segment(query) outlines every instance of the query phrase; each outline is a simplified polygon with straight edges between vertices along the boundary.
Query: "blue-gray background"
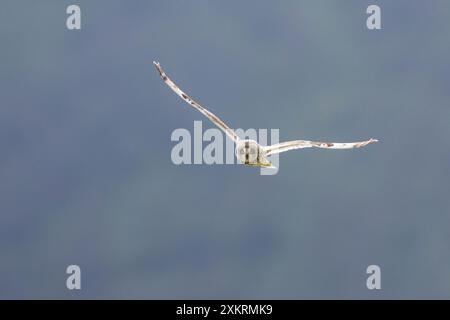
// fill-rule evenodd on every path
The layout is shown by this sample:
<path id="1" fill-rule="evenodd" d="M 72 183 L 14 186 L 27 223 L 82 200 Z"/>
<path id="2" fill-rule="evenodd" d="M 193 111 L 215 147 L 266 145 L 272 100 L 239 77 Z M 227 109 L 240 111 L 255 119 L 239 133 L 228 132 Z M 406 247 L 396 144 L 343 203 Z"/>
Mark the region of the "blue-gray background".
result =
<path id="1" fill-rule="evenodd" d="M 67 1 L 3 1 L 0 11 L 0 298 L 450 298 L 450 198 L 449 141 L 450 3 L 446 1 L 316 1 L 77 1 L 82 11 L 82 31 L 68 31 L 65 26 Z M 235 128 L 280 128 L 280 140 L 305 139 L 347 141 L 376 137 L 382 142 L 363 149 L 348 151 L 308 150 L 287 152 L 280 157 L 280 172 L 274 176 L 260 176 L 258 170 L 232 165 L 175 166 L 171 161 L 171 132 L 177 128 L 193 129 L 193 121 L 205 119 L 187 106 L 164 85 L 151 64 L 158 59 L 171 77 L 190 94 Z M 67 291 L 65 267 L 74 263 L 82 268 L 82 291 Z M 377 263 L 382 269 L 382 291 L 366 289 L 366 266 Z M 378 4 L 382 10 L 382 31 L 369 31 L 366 27 L 367 5 Z M 204 128 L 214 127 L 204 120 Z"/>

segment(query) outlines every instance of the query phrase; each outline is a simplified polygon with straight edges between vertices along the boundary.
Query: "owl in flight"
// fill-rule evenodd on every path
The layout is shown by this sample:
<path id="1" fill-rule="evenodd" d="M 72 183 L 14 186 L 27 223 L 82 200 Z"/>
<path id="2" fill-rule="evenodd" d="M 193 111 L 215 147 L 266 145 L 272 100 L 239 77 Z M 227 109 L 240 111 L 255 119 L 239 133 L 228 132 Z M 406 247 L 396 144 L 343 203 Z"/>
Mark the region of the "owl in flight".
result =
<path id="1" fill-rule="evenodd" d="M 268 156 L 295 149 L 307 148 L 314 147 L 328 149 L 346 149 L 359 148 L 379 141 L 376 139 L 370 139 L 365 141 L 344 143 L 324 142 L 319 142 L 304 140 L 297 140 L 284 142 L 267 146 L 261 146 L 256 141 L 248 139 L 240 139 L 225 123 L 212 113 L 203 107 L 180 89 L 175 83 L 171 81 L 163 70 L 158 62 L 153 62 L 162 79 L 165 83 L 171 89 L 186 102 L 200 112 L 210 120 L 225 133 L 228 137 L 234 141 L 236 145 L 235 152 L 237 159 L 243 164 L 248 166 L 259 167 L 275 168 L 267 158 Z"/>

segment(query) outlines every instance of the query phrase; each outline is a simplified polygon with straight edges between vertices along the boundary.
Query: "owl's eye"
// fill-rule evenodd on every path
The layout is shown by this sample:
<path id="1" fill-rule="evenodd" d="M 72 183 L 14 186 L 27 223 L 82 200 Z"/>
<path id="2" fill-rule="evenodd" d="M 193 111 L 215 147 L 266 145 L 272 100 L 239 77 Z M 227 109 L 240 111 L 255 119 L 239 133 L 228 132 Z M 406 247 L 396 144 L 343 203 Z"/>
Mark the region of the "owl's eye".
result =
<path id="1" fill-rule="evenodd" d="M 240 154 L 243 154 L 241 155 L 245 154 L 245 151 L 243 149 L 240 149 Z"/>

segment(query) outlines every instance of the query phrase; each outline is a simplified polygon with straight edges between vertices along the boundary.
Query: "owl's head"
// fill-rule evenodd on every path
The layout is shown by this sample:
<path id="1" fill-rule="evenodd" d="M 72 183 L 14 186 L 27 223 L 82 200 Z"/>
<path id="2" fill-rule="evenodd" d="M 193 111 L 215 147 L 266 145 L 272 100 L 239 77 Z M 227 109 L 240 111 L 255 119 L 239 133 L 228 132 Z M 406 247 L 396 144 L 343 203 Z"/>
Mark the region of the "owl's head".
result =
<path id="1" fill-rule="evenodd" d="M 257 164 L 259 159 L 259 152 L 260 154 L 259 146 L 257 142 L 253 140 L 242 140 L 237 143 L 235 151 L 237 159 L 242 163 L 245 164 Z"/>

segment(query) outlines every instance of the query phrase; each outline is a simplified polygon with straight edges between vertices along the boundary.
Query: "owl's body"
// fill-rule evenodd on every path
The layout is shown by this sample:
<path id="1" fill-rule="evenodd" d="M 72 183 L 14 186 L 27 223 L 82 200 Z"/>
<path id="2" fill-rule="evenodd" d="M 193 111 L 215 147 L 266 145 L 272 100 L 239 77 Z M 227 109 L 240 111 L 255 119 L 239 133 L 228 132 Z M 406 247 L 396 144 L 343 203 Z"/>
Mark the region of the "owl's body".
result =
<path id="1" fill-rule="evenodd" d="M 256 141 L 252 140 L 241 140 L 236 143 L 235 153 L 237 158 L 240 163 L 248 166 L 257 167 L 272 167 L 272 164 L 268 161 L 266 157 L 266 153 L 263 147 L 259 145 Z"/>

